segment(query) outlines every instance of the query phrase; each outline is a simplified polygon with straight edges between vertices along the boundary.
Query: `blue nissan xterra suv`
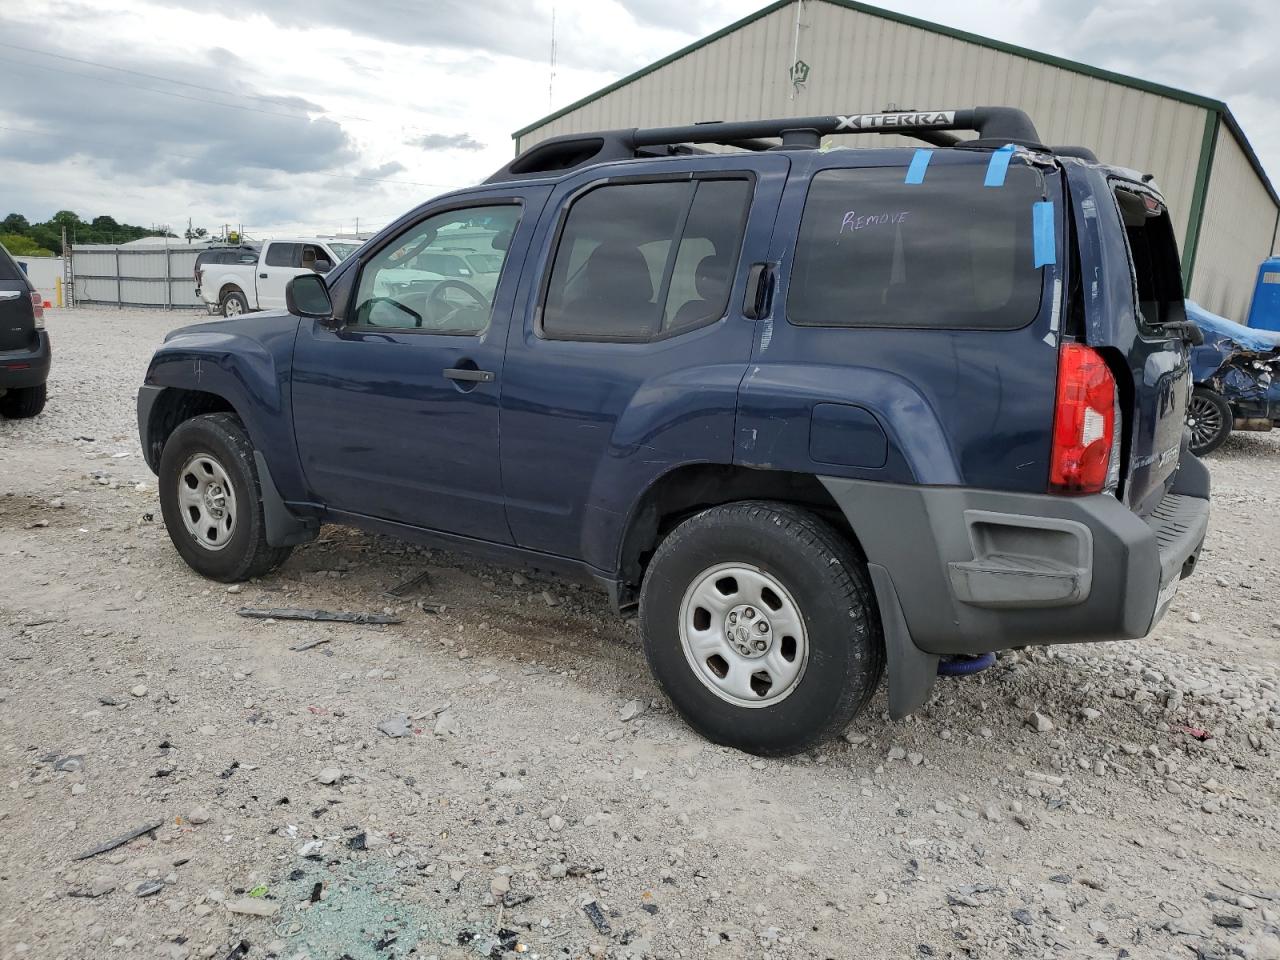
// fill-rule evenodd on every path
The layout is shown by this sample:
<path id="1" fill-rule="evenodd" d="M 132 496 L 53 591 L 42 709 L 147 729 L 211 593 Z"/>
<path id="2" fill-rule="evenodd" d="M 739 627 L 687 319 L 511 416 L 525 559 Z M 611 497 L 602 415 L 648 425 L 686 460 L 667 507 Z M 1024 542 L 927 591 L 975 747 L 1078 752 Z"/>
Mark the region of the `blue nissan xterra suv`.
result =
<path id="1" fill-rule="evenodd" d="M 708 739 L 762 754 L 793 753 L 839 731 L 869 701 L 887 664 L 890 713 L 901 717 L 926 701 L 941 658 L 1032 644 L 1144 637 L 1159 619 L 1198 555 L 1209 518 L 1209 474 L 1187 450 L 1188 348 L 1199 332 L 1185 317 L 1178 251 L 1166 205 L 1148 176 L 1100 163 L 1083 147 L 1046 147 L 1021 110 L 980 109 L 799 118 L 601 132 L 554 138 L 530 148 L 481 185 L 432 199 L 392 224 L 326 277 L 303 275 L 290 283 L 288 310 L 177 329 L 154 355 L 138 398 L 139 428 L 173 544 L 194 570 L 221 582 L 263 575 L 326 523 L 340 523 L 586 576 L 606 587 L 619 609 L 638 604 L 646 657 L 676 709 Z M 483 277 L 447 277 L 429 268 L 440 251 L 464 247 L 493 265 Z M 903 133 L 929 145 L 918 149 L 831 149 L 843 133 Z"/>

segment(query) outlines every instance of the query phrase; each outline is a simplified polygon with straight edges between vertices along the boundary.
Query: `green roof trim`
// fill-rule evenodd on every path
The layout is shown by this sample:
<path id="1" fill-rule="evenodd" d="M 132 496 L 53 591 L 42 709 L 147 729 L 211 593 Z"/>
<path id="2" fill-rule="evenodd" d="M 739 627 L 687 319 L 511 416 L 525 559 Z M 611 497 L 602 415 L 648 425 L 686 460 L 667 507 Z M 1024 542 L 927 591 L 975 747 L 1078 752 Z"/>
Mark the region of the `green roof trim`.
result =
<path id="1" fill-rule="evenodd" d="M 1209 110 L 1205 114 L 1205 126 L 1202 138 L 1200 154 L 1190 207 L 1182 256 L 1183 272 L 1183 289 L 1190 295 L 1191 286 L 1208 188 L 1219 129 L 1221 124 L 1221 115 L 1215 111 Z"/>
<path id="2" fill-rule="evenodd" d="M 820 0 L 832 5 L 877 17 L 1102 80 L 1210 110 L 1222 117 L 1241 146 L 1275 203 L 1280 207 L 1280 196 L 1272 184 L 1247 138 L 1226 104 L 1219 100 L 1009 43 L 853 0 Z M 770 4 L 689 45 L 514 132 L 511 138 L 516 139 L 574 111 L 793 3 L 797 0 L 776 0 Z"/>

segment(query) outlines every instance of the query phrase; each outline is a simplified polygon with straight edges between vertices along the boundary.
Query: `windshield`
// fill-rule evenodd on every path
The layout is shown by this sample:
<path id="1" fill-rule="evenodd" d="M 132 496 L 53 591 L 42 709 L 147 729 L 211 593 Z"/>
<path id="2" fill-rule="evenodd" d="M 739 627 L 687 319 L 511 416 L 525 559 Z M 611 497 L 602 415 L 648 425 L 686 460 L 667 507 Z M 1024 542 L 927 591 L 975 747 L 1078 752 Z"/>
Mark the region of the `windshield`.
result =
<path id="1" fill-rule="evenodd" d="M 334 254 L 338 257 L 339 261 L 345 260 L 355 252 L 361 244 L 355 243 L 338 242 L 330 241 L 326 244 Z"/>
<path id="2" fill-rule="evenodd" d="M 480 273 L 496 273 L 500 271 L 504 258 L 502 253 L 483 254 L 483 253 L 469 254 L 466 259 L 473 269 Z"/>
<path id="3" fill-rule="evenodd" d="M 417 256 L 414 263 L 415 268 L 440 274 L 449 277 L 469 277 L 472 273 L 461 257 L 448 254 L 425 252 Z"/>

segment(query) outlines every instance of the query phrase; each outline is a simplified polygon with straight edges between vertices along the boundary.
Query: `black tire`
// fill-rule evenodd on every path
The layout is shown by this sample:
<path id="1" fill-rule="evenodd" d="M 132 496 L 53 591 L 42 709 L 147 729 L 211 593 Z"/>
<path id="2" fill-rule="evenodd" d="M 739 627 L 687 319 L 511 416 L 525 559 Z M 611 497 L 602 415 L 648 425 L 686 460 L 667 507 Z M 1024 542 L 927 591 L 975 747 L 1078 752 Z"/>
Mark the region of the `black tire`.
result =
<path id="1" fill-rule="evenodd" d="M 240 290 L 230 290 L 223 295 L 220 302 L 220 311 L 222 316 L 227 317 L 242 315 L 249 312 L 249 305 L 246 297 Z"/>
<path id="2" fill-rule="evenodd" d="M 1188 407 L 1188 424 L 1192 429 L 1191 452 L 1197 456 L 1203 456 L 1219 448 L 1231 433 L 1234 415 L 1228 402 L 1216 391 L 1203 387 L 1196 387 Z"/>
<path id="3" fill-rule="evenodd" d="M 41 413 L 46 405 L 47 395 L 47 384 L 40 384 L 32 387 L 11 389 L 0 397 L 0 415 L 12 419 L 22 419 L 34 417 Z"/>
<path id="4" fill-rule="evenodd" d="M 641 591 L 640 618 L 644 649 L 652 672 L 678 712 L 696 730 L 711 741 L 763 756 L 795 754 L 839 733 L 871 699 L 884 669 L 884 645 L 881 623 L 866 569 L 848 540 L 826 521 L 803 509 L 776 502 L 748 501 L 712 507 L 684 521 L 663 540 L 649 565 Z M 681 616 L 685 598 L 714 566 L 739 563 L 777 581 L 793 599 L 808 636 L 808 661 L 791 691 L 767 706 L 740 706 L 714 693 L 692 665 L 681 638 Z"/>
<path id="5" fill-rule="evenodd" d="M 266 540 L 261 491 L 253 456 L 253 448 L 239 419 L 233 414 L 220 412 L 197 416 L 179 425 L 164 444 L 158 477 L 162 514 L 172 542 L 188 565 L 203 576 L 222 582 L 238 582 L 264 574 L 283 563 L 292 551 L 289 547 L 272 547 Z M 233 489 L 236 508 L 234 525 L 224 546 L 214 549 L 204 545 L 188 527 L 183 518 L 184 507 L 179 501 L 179 485 L 189 464 L 198 456 L 210 457 L 224 471 Z"/>

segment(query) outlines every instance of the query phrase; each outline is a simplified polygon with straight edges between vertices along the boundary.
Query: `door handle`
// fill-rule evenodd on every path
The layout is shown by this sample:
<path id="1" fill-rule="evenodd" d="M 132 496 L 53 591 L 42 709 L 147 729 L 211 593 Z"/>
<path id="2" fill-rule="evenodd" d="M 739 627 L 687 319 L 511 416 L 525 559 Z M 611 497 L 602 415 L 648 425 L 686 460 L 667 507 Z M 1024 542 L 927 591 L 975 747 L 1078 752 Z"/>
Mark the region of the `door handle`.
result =
<path id="1" fill-rule="evenodd" d="M 264 278 L 262 279 L 268 278 L 268 274 L 266 273 L 260 273 L 258 278 Z"/>
<path id="2" fill-rule="evenodd" d="M 491 371 L 481 370 L 473 368 L 446 368 L 443 372 L 443 377 L 456 381 L 460 381 L 480 383 L 488 383 L 495 381 L 495 374 Z"/>
<path id="3" fill-rule="evenodd" d="M 773 282 L 773 264 L 762 262 L 753 264 L 749 271 L 742 312 L 745 319 L 756 320 L 768 315 L 771 305 Z"/>

